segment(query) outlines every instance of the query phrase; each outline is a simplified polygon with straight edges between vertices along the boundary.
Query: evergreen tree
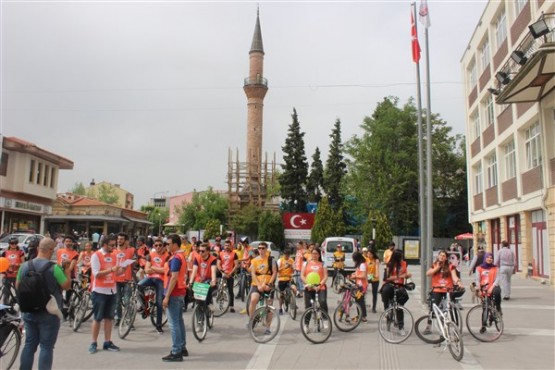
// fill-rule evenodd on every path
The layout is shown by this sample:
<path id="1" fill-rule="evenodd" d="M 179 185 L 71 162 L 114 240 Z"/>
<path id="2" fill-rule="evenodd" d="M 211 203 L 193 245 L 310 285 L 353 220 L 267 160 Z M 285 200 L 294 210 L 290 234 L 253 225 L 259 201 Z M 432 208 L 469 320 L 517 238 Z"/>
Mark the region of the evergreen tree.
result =
<path id="1" fill-rule="evenodd" d="M 307 180 L 307 185 L 306 187 L 308 199 L 309 202 L 317 203 L 321 201 L 322 195 L 322 191 L 324 183 L 324 171 L 322 162 L 320 156 L 320 151 L 317 146 L 312 158 L 311 170 Z"/>
<path id="2" fill-rule="evenodd" d="M 306 186 L 308 171 L 308 163 L 305 155 L 304 134 L 300 130 L 300 126 L 295 108 L 292 115 L 292 120 L 284 146 L 281 147 L 284 154 L 283 158 L 285 163 L 282 167 L 283 171 L 279 178 L 280 192 L 283 199 L 283 208 L 288 211 L 293 212 L 305 212 L 307 200 Z"/>
<path id="3" fill-rule="evenodd" d="M 346 172 L 346 164 L 343 158 L 343 145 L 341 141 L 341 123 L 338 118 L 330 135 L 331 141 L 324 176 L 324 188 L 330 204 L 335 210 L 342 208 L 343 204 L 343 197 L 341 191 L 342 180 Z"/>

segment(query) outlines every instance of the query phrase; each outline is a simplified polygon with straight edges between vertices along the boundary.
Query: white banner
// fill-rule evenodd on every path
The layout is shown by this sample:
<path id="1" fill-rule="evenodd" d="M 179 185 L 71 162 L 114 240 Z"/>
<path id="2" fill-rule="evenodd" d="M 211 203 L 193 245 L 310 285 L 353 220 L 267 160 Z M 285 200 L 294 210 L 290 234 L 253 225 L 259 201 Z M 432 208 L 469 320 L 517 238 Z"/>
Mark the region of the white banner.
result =
<path id="1" fill-rule="evenodd" d="M 298 239 L 309 240 L 311 236 L 311 230 L 299 229 L 286 229 L 284 230 L 285 238 L 288 239 Z"/>

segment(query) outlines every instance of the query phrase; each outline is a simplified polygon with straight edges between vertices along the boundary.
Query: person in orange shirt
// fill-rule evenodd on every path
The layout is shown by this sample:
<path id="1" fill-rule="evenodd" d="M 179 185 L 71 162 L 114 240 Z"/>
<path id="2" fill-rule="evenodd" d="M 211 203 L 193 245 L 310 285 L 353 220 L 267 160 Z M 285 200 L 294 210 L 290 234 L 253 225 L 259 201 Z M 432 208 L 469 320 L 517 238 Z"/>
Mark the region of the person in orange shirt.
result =
<path id="1" fill-rule="evenodd" d="M 274 287 L 277 276 L 277 265 L 268 251 L 268 246 L 265 242 L 261 242 L 258 246 L 259 256 L 253 259 L 251 263 L 251 277 L 252 281 L 250 294 L 251 298 L 249 306 L 249 315 L 251 319 L 260 298 L 261 293 L 269 291 Z M 273 291 L 272 293 L 272 300 L 273 298 Z"/>
<path id="2" fill-rule="evenodd" d="M 25 255 L 24 251 L 20 249 L 18 245 L 19 241 L 17 237 L 11 237 L 9 240 L 9 244 L 8 248 L 1 255 L 9 260 L 9 267 L 5 274 L 2 291 L 3 300 L 2 304 L 9 305 L 10 303 L 10 291 L 9 293 L 10 286 L 15 286 L 16 278 L 20 267 L 25 260 Z M 6 283 L 10 282 L 11 284 Z"/>
<path id="3" fill-rule="evenodd" d="M 116 319 L 115 326 L 119 325 L 123 309 L 123 299 L 130 296 L 130 294 L 127 283 L 133 279 L 132 272 L 132 264 L 124 268 L 124 273 L 116 276 L 117 293 L 116 314 Z M 126 233 L 120 232 L 117 236 L 117 249 L 113 252 L 116 256 L 117 265 L 120 266 L 127 260 L 133 259 L 135 254 L 135 249 L 128 246 L 129 237 Z"/>
<path id="4" fill-rule="evenodd" d="M 479 294 L 481 296 L 485 294 L 489 296 L 493 296 L 497 310 L 501 313 L 501 294 L 500 281 L 499 268 L 494 263 L 494 258 L 492 253 L 488 252 L 484 254 L 484 260 L 482 264 L 476 268 L 475 282 L 477 287 L 480 287 Z"/>
<path id="5" fill-rule="evenodd" d="M 355 297 L 356 301 L 360 306 L 362 310 L 362 322 L 367 322 L 367 313 L 365 300 L 365 296 L 367 289 L 368 285 L 367 274 L 367 265 L 365 257 L 359 252 L 355 252 L 352 257 L 355 264 L 355 272 L 351 275 L 351 279 L 354 279 L 362 294 L 359 294 L 359 298 Z"/>
<path id="6" fill-rule="evenodd" d="M 407 268 L 407 264 L 404 260 L 403 253 L 401 250 L 394 250 L 387 266 L 387 274 L 382 287 L 382 300 L 384 305 L 384 309 L 388 308 L 391 300 L 393 299 L 395 286 L 393 284 L 404 284 L 406 278 L 411 277 L 411 275 Z M 404 287 L 398 285 L 397 301 L 400 305 L 404 305 L 409 299 L 408 293 Z M 399 321 L 400 321 L 398 330 L 403 330 L 404 318 L 402 310 L 399 310 L 398 315 Z"/>
<path id="7" fill-rule="evenodd" d="M 84 250 L 80 252 L 77 263 L 77 266 L 80 266 L 80 273 L 89 277 L 90 277 L 90 264 L 92 256 L 94 252 L 92 249 L 92 244 L 91 242 L 87 242 L 86 244 L 85 242 Z"/>
<path id="8" fill-rule="evenodd" d="M 224 243 L 224 250 L 219 253 L 219 257 L 217 261 L 218 276 L 226 280 L 230 304 L 229 306 L 229 310 L 231 313 L 235 313 L 234 304 L 234 294 L 233 290 L 234 282 L 234 275 L 237 270 L 239 266 L 237 254 L 232 249 L 231 243 L 228 239 Z"/>
<path id="9" fill-rule="evenodd" d="M 304 261 L 305 245 L 303 241 L 299 241 L 296 245 L 296 250 L 294 262 L 295 264 L 296 284 L 298 288 L 298 292 L 297 297 L 302 297 L 302 291 L 304 291 L 304 286 L 300 275 Z"/>
<path id="10" fill-rule="evenodd" d="M 283 256 L 279 259 L 277 263 L 278 273 L 278 289 L 280 293 L 280 302 L 279 315 L 283 314 L 283 307 L 285 302 L 285 298 L 283 293 L 289 285 L 291 288 L 292 294 L 297 295 L 297 289 L 293 277 L 294 265 L 294 261 L 291 257 L 291 251 L 287 246 L 284 251 Z"/>
<path id="11" fill-rule="evenodd" d="M 149 255 L 149 249 L 148 245 L 145 244 L 145 237 L 141 236 L 137 238 L 137 245 L 136 250 L 138 266 L 139 270 L 138 271 L 138 278 L 142 280 L 144 277 L 145 273 L 144 268 L 145 270 L 147 256 Z"/>
<path id="12" fill-rule="evenodd" d="M 305 292 L 304 297 L 306 310 L 312 306 L 311 300 L 315 300 L 315 294 L 318 294 L 318 298 L 320 303 L 321 308 L 327 312 L 328 311 L 327 298 L 327 291 L 326 286 L 328 275 L 327 269 L 323 265 L 321 258 L 321 253 L 319 249 L 314 248 L 311 252 L 311 259 L 303 265 L 301 272 L 301 277 L 302 281 L 305 286 Z M 320 276 L 320 285 L 314 287 L 306 284 L 306 277 L 311 272 L 317 272 Z"/>
<path id="13" fill-rule="evenodd" d="M 447 293 L 451 292 L 455 286 L 462 286 L 461 282 L 456 272 L 456 267 L 450 264 L 445 250 L 441 250 L 438 254 L 436 261 L 434 261 L 433 266 L 427 271 L 426 275 L 431 277 L 432 289 L 432 302 L 439 306 L 441 301 Z"/>
<path id="14" fill-rule="evenodd" d="M 66 235 L 63 239 L 63 247 L 58 249 L 56 253 L 57 259 L 57 264 L 63 268 L 69 263 L 69 269 L 71 273 L 71 277 L 72 281 L 76 279 L 76 273 L 77 261 L 79 256 L 78 252 L 74 250 L 75 241 L 72 235 Z M 65 301 L 66 305 L 69 304 L 72 294 L 72 290 L 70 289 L 65 291 Z M 66 312 L 64 309 L 64 315 Z"/>
<path id="15" fill-rule="evenodd" d="M 378 295 L 379 281 L 379 269 L 380 261 L 375 250 L 371 248 L 367 252 L 366 258 L 367 260 L 367 275 L 368 281 L 371 286 L 372 290 L 372 312 L 376 314 L 376 308 Z"/>

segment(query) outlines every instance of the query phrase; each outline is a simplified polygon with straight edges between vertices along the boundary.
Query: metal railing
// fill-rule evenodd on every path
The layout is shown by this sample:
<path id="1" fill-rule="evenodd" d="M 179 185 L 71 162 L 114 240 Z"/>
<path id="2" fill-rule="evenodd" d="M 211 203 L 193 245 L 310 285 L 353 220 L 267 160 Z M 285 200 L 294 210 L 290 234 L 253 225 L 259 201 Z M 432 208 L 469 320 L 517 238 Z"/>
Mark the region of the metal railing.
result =
<path id="1" fill-rule="evenodd" d="M 248 77 L 244 79 L 244 86 L 253 85 L 257 85 L 268 86 L 268 80 L 265 78 L 261 76 L 258 76 L 254 77 Z"/>

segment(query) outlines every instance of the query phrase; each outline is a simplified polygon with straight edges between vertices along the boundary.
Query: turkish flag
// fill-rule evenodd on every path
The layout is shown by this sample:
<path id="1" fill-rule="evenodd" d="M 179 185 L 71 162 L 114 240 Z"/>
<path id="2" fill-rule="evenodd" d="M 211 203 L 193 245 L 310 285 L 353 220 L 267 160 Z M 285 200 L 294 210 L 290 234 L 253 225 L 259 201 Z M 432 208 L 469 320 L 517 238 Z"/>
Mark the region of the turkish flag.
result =
<path id="1" fill-rule="evenodd" d="M 316 214 L 310 213 L 283 213 L 282 217 L 284 229 L 301 229 L 308 230 L 312 229 L 314 222 L 314 215 Z"/>
<path id="2" fill-rule="evenodd" d="M 414 16 L 412 10 L 412 6 L 411 8 L 411 25 L 412 47 L 412 56 L 414 63 L 418 63 L 420 59 L 420 53 L 421 51 L 418 39 L 416 26 Z"/>

